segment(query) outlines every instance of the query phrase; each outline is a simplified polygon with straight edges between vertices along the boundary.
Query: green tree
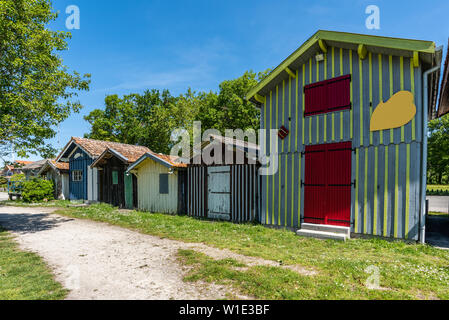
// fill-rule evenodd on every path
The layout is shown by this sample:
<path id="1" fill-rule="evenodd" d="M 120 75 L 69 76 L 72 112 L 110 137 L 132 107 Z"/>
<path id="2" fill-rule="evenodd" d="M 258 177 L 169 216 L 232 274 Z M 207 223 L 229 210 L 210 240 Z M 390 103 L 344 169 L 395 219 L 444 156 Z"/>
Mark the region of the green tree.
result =
<path id="1" fill-rule="evenodd" d="M 90 79 L 89 75 L 82 76 L 76 72 L 69 73 L 58 53 L 67 49 L 66 39 L 70 38 L 70 33 L 58 31 L 52 31 L 47 28 L 48 24 L 57 18 L 57 14 L 53 12 L 50 0 L 0 0 L 0 148 L 3 154 L 13 151 L 17 152 L 20 156 L 25 156 L 29 153 L 35 154 L 40 153 L 44 158 L 53 155 L 55 151 L 45 140 L 54 137 L 56 133 L 55 127 L 73 112 L 77 112 L 81 107 L 80 102 L 72 100 L 79 90 L 88 90 Z"/>
<path id="2" fill-rule="evenodd" d="M 438 184 L 449 183 L 448 179 L 449 177 L 449 114 L 439 119 L 433 120 L 429 122 L 428 156 L 428 182 L 433 184 L 434 183 Z"/>
<path id="3" fill-rule="evenodd" d="M 172 96 L 168 90 L 148 90 L 141 94 L 135 94 L 127 95 L 121 98 L 116 95 L 106 96 L 105 101 L 105 108 L 94 110 L 84 118 L 91 126 L 91 131 L 84 137 L 102 140 L 144 145 L 156 152 L 169 153 L 173 143 L 170 138 L 174 129 L 182 128 L 192 134 L 194 121 L 201 121 L 203 131 L 207 129 L 216 129 L 224 134 L 226 129 L 258 129 L 260 112 L 253 104 L 245 100 L 246 93 L 263 78 L 267 75 L 268 70 L 259 74 L 249 71 L 237 79 L 225 81 L 220 84 L 218 93 L 210 92 L 195 92 L 190 89 L 177 97 Z"/>

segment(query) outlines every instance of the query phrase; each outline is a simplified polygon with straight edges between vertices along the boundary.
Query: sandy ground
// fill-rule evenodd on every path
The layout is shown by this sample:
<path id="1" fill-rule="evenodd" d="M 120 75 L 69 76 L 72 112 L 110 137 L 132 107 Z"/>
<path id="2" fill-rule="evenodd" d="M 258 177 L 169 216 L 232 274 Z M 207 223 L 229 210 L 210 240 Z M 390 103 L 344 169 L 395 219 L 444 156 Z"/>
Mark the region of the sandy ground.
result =
<path id="1" fill-rule="evenodd" d="M 57 280 L 71 291 L 67 299 L 149 299 L 153 300 L 166 299 L 223 299 L 229 294 L 245 299 L 250 297 L 240 296 L 227 287 L 213 284 L 201 283 L 186 283 L 182 280 L 188 269 L 179 264 L 176 258 L 178 249 L 193 249 L 204 253 L 216 259 L 232 257 L 249 265 L 278 265 L 277 262 L 244 256 L 225 250 L 221 250 L 201 244 L 189 244 L 142 234 L 122 228 L 85 220 L 67 218 L 52 214 L 53 209 L 35 208 L 0 207 L 0 224 L 15 234 L 22 249 L 32 251 L 42 256 L 54 271 Z M 313 270 L 308 270 L 298 266 L 284 266 L 302 274 L 313 275 Z"/>

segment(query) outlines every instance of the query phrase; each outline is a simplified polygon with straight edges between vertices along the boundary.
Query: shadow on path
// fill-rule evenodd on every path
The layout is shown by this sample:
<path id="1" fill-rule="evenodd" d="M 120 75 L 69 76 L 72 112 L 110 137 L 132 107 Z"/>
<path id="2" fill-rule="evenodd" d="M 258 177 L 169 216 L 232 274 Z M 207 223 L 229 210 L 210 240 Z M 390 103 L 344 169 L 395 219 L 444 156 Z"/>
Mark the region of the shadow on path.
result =
<path id="1" fill-rule="evenodd" d="M 63 223 L 68 222 L 74 220 L 60 217 L 51 217 L 46 214 L 15 213 L 0 213 L 0 225 L 6 229 L 10 231 L 23 234 L 30 233 L 35 233 L 52 229 L 58 226 Z"/>

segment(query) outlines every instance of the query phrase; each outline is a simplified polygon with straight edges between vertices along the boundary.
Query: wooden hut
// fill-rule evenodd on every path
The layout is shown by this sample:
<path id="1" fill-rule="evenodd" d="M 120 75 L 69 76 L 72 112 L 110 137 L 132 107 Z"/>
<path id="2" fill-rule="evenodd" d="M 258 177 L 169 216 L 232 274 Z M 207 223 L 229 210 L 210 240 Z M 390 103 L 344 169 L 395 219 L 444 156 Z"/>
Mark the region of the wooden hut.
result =
<path id="1" fill-rule="evenodd" d="M 186 164 L 176 163 L 176 159 L 170 156 L 149 152 L 146 153 L 132 165 L 127 169 L 127 174 L 131 174 L 137 177 L 138 195 L 138 207 L 140 210 L 158 213 L 180 214 L 184 214 L 186 210 Z"/>
<path id="2" fill-rule="evenodd" d="M 54 198 L 60 200 L 65 200 L 69 199 L 69 163 L 56 162 L 55 160 L 46 160 L 37 174 L 39 176 L 41 176 L 48 180 L 52 181 L 54 186 Z"/>
<path id="3" fill-rule="evenodd" d="M 47 162 L 48 160 L 46 159 L 42 159 L 44 160 L 35 161 L 31 163 L 25 165 L 21 168 L 23 173 L 25 174 L 26 181 L 27 180 L 29 180 L 39 175 L 39 173 L 42 168 Z"/>
<path id="4" fill-rule="evenodd" d="M 259 165 L 256 160 L 259 149 L 258 145 L 230 138 L 210 134 L 210 141 L 203 143 L 201 153 L 192 157 L 188 168 L 188 212 L 189 216 L 238 222 L 258 221 L 259 203 L 259 179 L 258 171 Z M 202 155 L 212 155 L 217 146 L 221 151 L 221 159 L 206 164 Z M 225 151 L 230 151 L 231 157 L 227 159 Z"/>
<path id="5" fill-rule="evenodd" d="M 126 145 L 121 145 L 114 148 L 108 148 L 94 161 L 90 167 L 98 170 L 99 192 L 99 201 L 111 204 L 118 207 L 131 209 L 138 207 L 137 177 L 126 172 L 128 167 L 146 153 L 151 151 L 145 147 Z"/>
<path id="6" fill-rule="evenodd" d="M 97 167 L 91 168 L 92 163 L 104 153 L 107 148 L 112 149 L 116 151 L 120 154 L 127 154 L 127 150 L 134 150 L 131 152 L 139 152 L 139 149 L 143 153 L 148 152 L 148 148 L 113 142 L 90 139 L 82 138 L 72 137 L 56 159 L 56 162 L 62 162 L 69 163 L 69 173 L 70 177 L 69 188 L 70 191 L 69 200 L 86 200 L 92 202 L 100 201 L 100 194 L 99 171 Z"/>
<path id="7" fill-rule="evenodd" d="M 261 109 L 261 129 L 288 129 L 291 133 L 279 141 L 278 150 L 270 150 L 269 142 L 264 149 L 278 158 L 279 170 L 274 174 L 262 178 L 262 201 L 261 214 L 262 224 L 303 229 L 301 233 L 313 235 L 315 231 L 332 230 L 340 233 L 342 227 L 353 233 L 424 241 L 427 143 L 427 122 L 436 108 L 442 52 L 433 42 L 326 31 L 318 31 L 247 94 L 247 98 Z M 268 132 L 265 141 L 270 142 Z M 325 227 L 341 227 L 333 229 Z"/>

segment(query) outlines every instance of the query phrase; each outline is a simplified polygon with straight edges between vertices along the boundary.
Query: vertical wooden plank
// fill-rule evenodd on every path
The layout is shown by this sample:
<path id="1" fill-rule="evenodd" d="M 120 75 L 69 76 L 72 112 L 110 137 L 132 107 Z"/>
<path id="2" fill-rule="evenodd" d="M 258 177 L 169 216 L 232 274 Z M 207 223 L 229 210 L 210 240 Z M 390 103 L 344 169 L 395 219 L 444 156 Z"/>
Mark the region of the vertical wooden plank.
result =
<path id="1" fill-rule="evenodd" d="M 359 166 L 360 150 L 358 147 L 356 150 L 356 159 L 355 180 L 355 200 L 354 221 L 354 232 L 356 233 L 360 232 L 359 229 L 359 178 Z"/>
<path id="2" fill-rule="evenodd" d="M 394 200 L 395 198 L 394 204 L 395 202 L 394 211 L 394 237 L 398 239 L 399 228 L 398 223 L 399 225 L 399 207 L 398 209 L 399 203 L 399 187 L 398 183 L 399 175 L 399 145 L 396 145 L 395 148 L 396 155 L 395 156 L 395 193 Z"/>
<path id="3" fill-rule="evenodd" d="M 387 145 L 385 148 L 385 161 L 384 172 L 385 176 L 384 181 L 384 214 L 383 229 L 383 233 L 384 237 L 387 237 L 388 232 L 387 228 L 388 212 L 388 176 L 389 168 L 388 170 L 389 158 L 388 160 L 389 154 L 389 148 Z"/>
<path id="4" fill-rule="evenodd" d="M 383 77 L 382 54 L 380 54 L 378 55 L 379 73 L 379 103 L 383 102 Z M 380 144 L 383 144 L 383 131 L 382 129 L 379 133 L 379 136 Z"/>

